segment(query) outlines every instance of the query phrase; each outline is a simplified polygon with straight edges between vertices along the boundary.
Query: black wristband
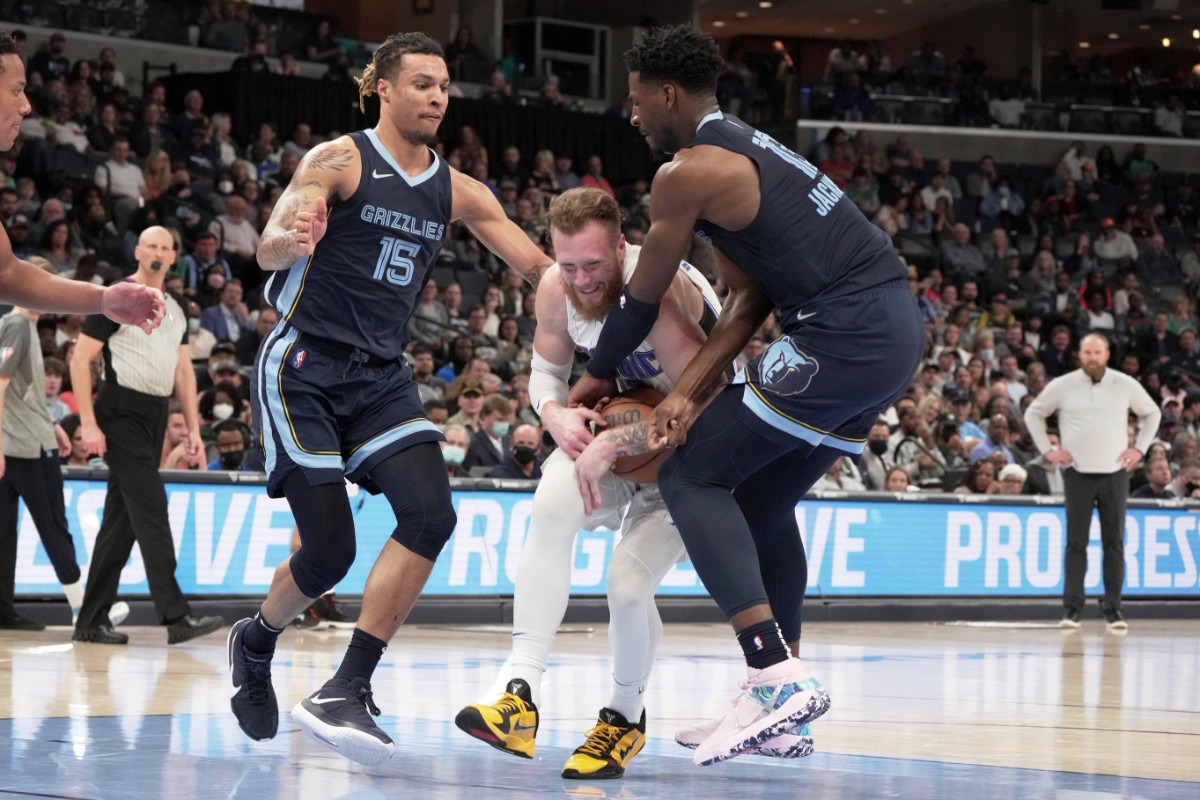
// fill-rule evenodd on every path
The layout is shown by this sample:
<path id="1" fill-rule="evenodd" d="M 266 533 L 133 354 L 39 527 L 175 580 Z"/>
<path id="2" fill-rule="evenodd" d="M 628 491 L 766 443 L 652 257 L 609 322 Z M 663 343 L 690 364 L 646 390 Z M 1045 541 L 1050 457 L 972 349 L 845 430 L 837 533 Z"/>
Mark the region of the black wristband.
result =
<path id="1" fill-rule="evenodd" d="M 659 303 L 646 303 L 633 298 L 626 288 L 608 314 L 600 336 L 587 367 L 587 372 L 597 378 L 614 378 L 621 361 L 636 349 L 648 336 L 658 316 Z"/>

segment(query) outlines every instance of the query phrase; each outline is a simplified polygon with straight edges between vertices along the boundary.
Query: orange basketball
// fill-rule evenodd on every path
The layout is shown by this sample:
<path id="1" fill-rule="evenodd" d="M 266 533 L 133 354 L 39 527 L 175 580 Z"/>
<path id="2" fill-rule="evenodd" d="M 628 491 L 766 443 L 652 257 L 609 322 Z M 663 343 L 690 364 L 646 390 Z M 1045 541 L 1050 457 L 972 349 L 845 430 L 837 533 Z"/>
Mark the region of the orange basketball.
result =
<path id="1" fill-rule="evenodd" d="M 608 424 L 608 429 L 639 422 L 652 420 L 654 408 L 662 401 L 664 395 L 652 387 L 642 386 L 621 393 L 600 411 Z M 613 474 L 635 483 L 647 484 L 656 482 L 659 467 L 670 451 L 665 449 L 656 452 L 618 458 L 612 469 Z"/>

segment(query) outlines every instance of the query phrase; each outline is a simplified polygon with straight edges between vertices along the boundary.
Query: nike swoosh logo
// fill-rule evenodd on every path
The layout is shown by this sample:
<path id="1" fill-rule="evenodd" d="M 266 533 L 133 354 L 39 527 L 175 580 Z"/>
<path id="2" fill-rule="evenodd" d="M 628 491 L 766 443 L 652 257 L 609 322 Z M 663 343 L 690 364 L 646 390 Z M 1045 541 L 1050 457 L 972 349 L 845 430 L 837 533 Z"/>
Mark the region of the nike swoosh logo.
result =
<path id="1" fill-rule="evenodd" d="M 319 694 L 309 699 L 311 703 L 319 705 L 339 701 L 347 700 L 349 698 L 340 698 L 336 697 L 330 698 L 321 698 Z"/>
<path id="2" fill-rule="evenodd" d="M 382 178 L 391 177 L 395 176 L 395 173 L 379 173 L 377 170 L 373 169 L 372 173 L 372 177 L 377 179 Z"/>
<path id="3" fill-rule="evenodd" d="M 514 730 L 517 731 L 532 730 L 537 726 L 533 725 L 523 725 L 518 723 L 514 725 Z"/>
<path id="4" fill-rule="evenodd" d="M 797 321 L 802 321 L 814 316 L 815 316 L 816 312 L 811 312 L 806 314 L 801 311 L 797 313 L 796 317 Z"/>

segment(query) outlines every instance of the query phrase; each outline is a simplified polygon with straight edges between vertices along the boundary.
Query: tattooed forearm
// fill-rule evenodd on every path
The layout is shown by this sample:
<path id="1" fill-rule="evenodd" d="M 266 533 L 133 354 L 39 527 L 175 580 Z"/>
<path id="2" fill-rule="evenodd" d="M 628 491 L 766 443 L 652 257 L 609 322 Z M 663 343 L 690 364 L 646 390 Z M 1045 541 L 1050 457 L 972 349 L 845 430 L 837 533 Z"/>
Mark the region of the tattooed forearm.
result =
<path id="1" fill-rule="evenodd" d="M 274 271 L 289 268 L 297 259 L 291 251 L 291 246 L 297 235 L 294 230 L 287 230 L 274 226 L 269 226 L 260 241 L 257 255 L 259 264 L 262 269 Z"/>
<path id="2" fill-rule="evenodd" d="M 644 454 L 657 449 L 651 446 L 648 433 L 651 422 L 642 422 L 622 426 L 605 432 L 602 437 L 616 446 L 615 455 L 621 457 Z"/>
<path id="3" fill-rule="evenodd" d="M 539 265 L 525 272 L 520 273 L 525 280 L 529 283 L 535 294 L 539 285 L 541 276 L 548 267 Z"/>
<path id="4" fill-rule="evenodd" d="M 303 187 L 313 184 L 319 187 L 320 183 L 316 181 L 307 181 L 299 190 L 288 189 L 279 199 L 273 213 L 272 224 L 288 231 L 295 222 L 296 216 L 306 206 L 309 199 L 303 192 Z"/>
<path id="5" fill-rule="evenodd" d="M 332 144 L 327 147 L 316 150 L 309 154 L 307 168 L 314 170 L 322 170 L 327 169 L 335 171 L 341 171 L 345 169 L 352 163 L 354 155 L 350 147 L 343 144 Z"/>

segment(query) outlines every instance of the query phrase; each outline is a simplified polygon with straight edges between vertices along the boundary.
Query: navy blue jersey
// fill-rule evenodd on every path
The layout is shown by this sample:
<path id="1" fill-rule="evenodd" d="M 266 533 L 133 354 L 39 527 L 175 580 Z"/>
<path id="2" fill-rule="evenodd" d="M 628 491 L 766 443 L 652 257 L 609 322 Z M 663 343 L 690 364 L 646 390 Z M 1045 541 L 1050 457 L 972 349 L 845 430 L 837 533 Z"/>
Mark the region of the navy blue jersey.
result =
<path id="1" fill-rule="evenodd" d="M 313 255 L 272 276 L 267 286 L 267 297 L 284 319 L 300 331 L 353 348 L 385 360 L 399 360 L 408 341 L 407 324 L 442 246 L 451 214 L 452 193 L 450 167 L 432 151 L 432 165 L 418 177 L 409 177 L 390 155 L 373 130 L 350 133 L 361 155 L 361 177 L 354 195 L 330 207 L 327 231 L 318 243 Z"/>
<path id="2" fill-rule="evenodd" d="M 781 310 L 782 330 L 789 331 L 806 318 L 805 307 L 866 291 L 907 275 L 886 234 L 870 223 L 836 185 L 807 160 L 737 118 L 717 112 L 704 118 L 691 145 L 712 145 L 746 156 L 756 163 L 759 175 L 761 202 L 756 218 L 743 230 L 731 232 L 701 218 L 696 229 L 752 279 Z"/>

